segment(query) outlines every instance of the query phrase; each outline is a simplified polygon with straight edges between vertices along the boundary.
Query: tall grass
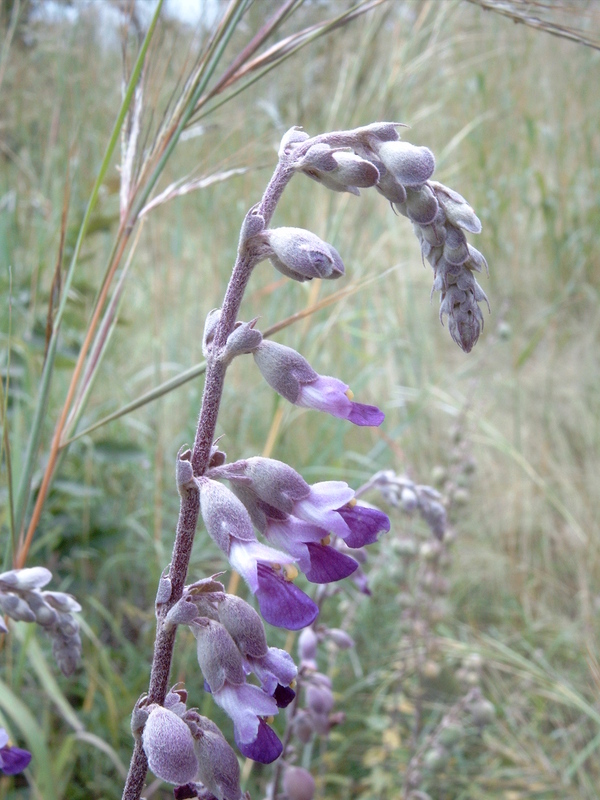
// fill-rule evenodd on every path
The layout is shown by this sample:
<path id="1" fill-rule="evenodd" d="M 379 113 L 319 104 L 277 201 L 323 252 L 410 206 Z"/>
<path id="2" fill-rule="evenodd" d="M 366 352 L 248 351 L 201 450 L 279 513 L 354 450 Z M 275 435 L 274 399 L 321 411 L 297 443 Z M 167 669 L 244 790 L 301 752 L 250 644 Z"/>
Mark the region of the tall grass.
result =
<path id="1" fill-rule="evenodd" d="M 494 307 L 479 344 L 468 358 L 455 348 L 428 301 L 431 280 L 405 219 L 394 217 L 380 196 L 332 196 L 311 181 L 294 180 L 278 211 L 278 224 L 304 225 L 334 244 L 345 259 L 349 282 L 363 287 L 275 336 L 301 350 L 320 372 L 345 378 L 363 402 L 378 402 L 388 413 L 383 431 L 356 438 L 342 423 L 278 405 L 253 368 L 240 359 L 231 369 L 221 433 L 230 459 L 269 449 L 273 456 L 299 466 L 305 478 L 342 477 L 357 486 L 380 468 L 407 471 L 422 482 L 453 468 L 458 428 L 477 464 L 466 505 L 453 509 L 455 531 L 446 615 L 435 630 L 440 676 L 424 686 L 426 731 L 456 694 L 456 672 L 464 656 L 476 651 L 483 659 L 482 686 L 497 708 L 497 723 L 430 781 L 429 792 L 436 798 L 599 798 L 598 635 L 600 416 L 598 194 L 600 162 L 599 53 L 511 23 L 461 2 L 401 2 L 383 8 L 311 45 L 188 132 L 165 168 L 161 188 L 192 171 L 197 177 L 249 166 L 229 180 L 172 200 L 146 216 L 106 352 L 77 426 L 83 430 L 200 361 L 203 318 L 219 301 L 245 209 L 258 198 L 279 136 L 295 123 L 312 133 L 390 118 L 411 124 L 404 138 L 430 147 L 439 158 L 435 177 L 465 194 L 483 220 L 481 247 L 490 261 L 490 278 L 482 283 Z M 172 475 L 175 452 L 193 433 L 203 382 L 199 375 L 176 390 L 72 442 L 54 477 L 28 560 L 49 565 L 84 606 L 84 666 L 75 680 L 54 679 L 46 645 L 24 630 L 4 642 L 0 721 L 34 752 L 33 784 L 0 784 L 0 797 L 117 797 L 130 747 L 128 713 L 147 682 L 156 583 L 170 551 L 176 512 Z M 2 528 L 5 564 L 12 558 L 9 499 L 25 467 L 24 458 L 46 345 L 47 314 L 69 185 L 63 261 L 68 263 L 121 98 L 120 60 L 84 24 L 35 27 L 33 41 L 13 36 L 3 78 L 0 138 L 0 253 L 2 292 L 4 462 Z M 323 797 L 392 800 L 412 749 L 409 739 L 381 737 L 385 729 L 411 730 L 412 685 L 398 665 L 399 616 L 394 593 L 401 561 L 387 542 L 373 562 L 374 602 L 361 602 L 356 619 L 357 655 L 336 662 L 335 686 L 352 712 L 321 754 L 313 753 Z M 46 452 L 119 223 L 119 177 L 113 161 L 102 184 L 67 299 L 42 436 Z M 251 317 L 260 297 L 263 328 L 319 301 L 336 289 L 283 283 L 267 267 L 254 278 L 242 312 Z M 190 34 L 160 22 L 152 47 L 150 86 L 157 110 L 196 53 Z M 200 535 L 192 563 L 199 576 L 223 568 L 218 555 Z M 174 676 L 200 688 L 193 646 L 179 648 Z M 160 120 L 150 118 L 139 139 L 146 148 Z M 34 496 L 48 461 L 42 457 L 31 475 Z M 267 777 L 258 771 L 247 784 L 257 798 Z M 308 5 L 303 25 L 318 21 L 324 9 Z M 264 21 L 256 4 L 249 26 Z M 400 519 L 390 541 L 406 528 Z"/>

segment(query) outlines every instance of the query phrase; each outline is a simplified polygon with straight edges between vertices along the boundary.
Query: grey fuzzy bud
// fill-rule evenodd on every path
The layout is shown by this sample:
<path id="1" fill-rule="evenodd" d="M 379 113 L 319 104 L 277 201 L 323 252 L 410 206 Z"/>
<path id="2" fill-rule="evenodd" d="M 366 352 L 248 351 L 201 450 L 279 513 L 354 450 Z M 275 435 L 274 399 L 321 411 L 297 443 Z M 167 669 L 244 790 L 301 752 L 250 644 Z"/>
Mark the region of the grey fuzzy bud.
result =
<path id="1" fill-rule="evenodd" d="M 280 158 L 292 151 L 294 147 L 310 138 L 309 135 L 298 126 L 294 126 L 287 131 L 282 138 L 280 144 L 278 154 Z"/>
<path id="2" fill-rule="evenodd" d="M 59 611 L 65 613 L 78 612 L 82 610 L 80 605 L 73 596 L 62 592 L 45 591 L 41 593 L 43 600 L 46 604 Z"/>
<path id="3" fill-rule="evenodd" d="M 315 278 L 328 279 L 335 279 L 344 274 L 344 266 L 340 256 L 335 248 L 311 232 L 300 228 L 284 227 L 269 230 L 265 233 L 271 250 L 270 258 L 273 266 L 285 275 L 301 282 Z"/>
<path id="4" fill-rule="evenodd" d="M 346 632 L 341 629 L 334 628 L 327 631 L 327 635 L 339 649 L 345 650 L 354 647 L 355 643 L 353 638 Z"/>
<path id="5" fill-rule="evenodd" d="M 36 618 L 34 613 L 30 608 L 26 601 L 14 594 L 0 594 L 0 610 L 16 621 L 35 622 Z"/>
<path id="6" fill-rule="evenodd" d="M 447 516 L 446 511 L 443 505 L 437 501 L 433 500 L 421 504 L 422 513 L 423 517 L 438 540 L 443 540 L 447 524 Z"/>
<path id="7" fill-rule="evenodd" d="M 52 573 L 47 569 L 43 567 L 33 567 L 31 568 L 15 569 L 0 574 L 0 590 L 3 588 L 21 591 L 28 591 L 34 589 L 40 589 L 52 580 Z"/>
<path id="8" fill-rule="evenodd" d="M 403 510 L 409 514 L 415 511 L 418 506 L 418 499 L 417 495 L 413 489 L 409 487 L 403 487 L 400 496 L 400 502 Z"/>
<path id="9" fill-rule="evenodd" d="M 57 611 L 48 606 L 40 592 L 33 591 L 27 593 L 27 602 L 31 610 L 35 615 L 35 619 L 37 623 L 44 627 L 49 627 L 58 622 L 59 618 Z"/>
<path id="10" fill-rule="evenodd" d="M 304 357 L 291 348 L 269 341 L 264 341 L 253 354 L 256 363 L 263 376 L 272 388 L 290 402 L 295 403 L 301 393 L 301 384 L 313 382 L 319 377 Z"/>
<path id="11" fill-rule="evenodd" d="M 333 709 L 334 703 L 333 695 L 330 689 L 324 686 L 320 686 L 310 685 L 306 692 L 306 699 L 307 707 L 316 714 L 321 715 L 327 714 Z"/>
<path id="12" fill-rule="evenodd" d="M 313 800 L 315 793 L 315 783 L 314 779 L 310 773 L 302 767 L 288 766 L 285 771 L 283 781 L 283 787 L 288 800 Z"/>
<path id="13" fill-rule="evenodd" d="M 383 168 L 380 173 L 380 177 L 376 187 L 377 190 L 392 203 L 401 204 L 405 204 L 407 197 L 406 188 L 399 182 L 392 172 Z"/>
<path id="14" fill-rule="evenodd" d="M 219 800 L 239 800 L 242 796 L 240 786 L 240 773 L 239 764 L 235 753 L 215 724 L 206 718 L 197 716 L 198 728 L 194 736 L 195 740 L 195 748 L 199 766 L 198 778 L 211 793 Z"/>
<path id="15" fill-rule="evenodd" d="M 308 744 L 312 738 L 314 733 L 314 727 L 312 721 L 312 715 L 305 711 L 299 711 L 293 722 L 294 735 L 304 744 Z"/>
<path id="16" fill-rule="evenodd" d="M 240 236 L 240 242 L 244 242 L 262 232 L 265 227 L 265 219 L 258 211 L 256 205 L 247 214 L 242 225 Z"/>
<path id="17" fill-rule="evenodd" d="M 302 630 L 298 638 L 298 651 L 301 661 L 313 661 L 316 659 L 318 640 L 316 633 L 312 627 L 307 627 Z"/>
<path id="18" fill-rule="evenodd" d="M 244 541 L 253 541 L 255 536 L 251 520 L 243 504 L 229 489 L 214 481 L 205 479 L 201 483 L 200 498 L 202 518 L 209 534 L 216 544 L 225 554 L 229 553 L 232 537 Z"/>
<path id="19" fill-rule="evenodd" d="M 365 159 L 347 149 L 333 149 L 324 143 L 318 143 L 309 149 L 297 167 L 308 176 L 332 190 L 340 192 L 349 192 L 356 195 L 360 194 L 358 188 L 367 188 L 375 185 L 379 178 L 379 170 L 373 162 Z"/>
<path id="20" fill-rule="evenodd" d="M 465 263 L 469 257 L 469 252 L 465 235 L 460 229 L 452 225 L 446 225 L 446 231 L 447 231 L 443 247 L 443 255 L 447 262 L 452 265 L 459 266 Z"/>
<path id="21" fill-rule="evenodd" d="M 406 213 L 410 220 L 421 225 L 429 225 L 435 220 L 439 207 L 434 194 L 427 184 L 417 189 L 407 188 Z"/>
<path id="22" fill-rule="evenodd" d="M 242 657 L 233 639 L 224 626 L 215 620 L 203 619 L 192 625 L 191 629 L 197 641 L 197 655 L 200 668 L 213 693 L 222 689 L 226 682 L 235 685 L 244 684 L 245 678 L 242 662 Z"/>
<path id="23" fill-rule="evenodd" d="M 51 629 L 50 634 L 53 640 L 53 654 L 56 661 L 63 674 L 68 677 L 74 672 L 80 660 L 81 654 L 81 638 L 77 632 L 67 636 L 63 636 L 60 631 L 53 632 Z"/>
<path id="24" fill-rule="evenodd" d="M 220 601 L 218 608 L 219 619 L 230 635 L 243 656 L 260 658 L 268 653 L 267 639 L 262 621 L 257 612 L 245 601 L 241 598 L 230 594 L 225 594 Z"/>
<path id="25" fill-rule="evenodd" d="M 169 783 L 180 785 L 193 781 L 197 774 L 199 766 L 192 735 L 188 726 L 181 718 L 168 709 L 154 705 L 151 709 L 142 734 L 142 744 L 148 760 L 149 767 L 156 776 Z"/>
<path id="26" fill-rule="evenodd" d="M 464 352 L 469 353 L 477 341 L 483 326 L 483 316 L 479 307 L 473 290 L 462 290 L 457 284 L 449 287 L 447 291 L 442 292 L 440 308 L 440 320 L 446 313 L 448 317 L 448 327 L 453 340 L 462 348 Z"/>
<path id="27" fill-rule="evenodd" d="M 383 142 L 378 148 L 378 155 L 388 170 L 393 174 L 397 181 L 406 187 L 419 187 L 429 180 L 435 169 L 435 159 L 432 152 L 426 147 L 419 147 L 403 141 L 395 141 L 391 142 Z"/>
<path id="28" fill-rule="evenodd" d="M 295 502 L 308 497 L 310 493 L 310 486 L 293 468 L 283 462 L 274 459 L 259 457 L 252 457 L 248 459 L 227 465 L 219 470 L 214 470 L 215 474 L 226 478 L 235 484 L 237 482 L 246 487 L 265 503 L 286 514 L 292 514 Z"/>
<path id="29" fill-rule="evenodd" d="M 440 205 L 444 210 L 448 219 L 451 223 L 472 233 L 478 234 L 482 231 L 482 226 L 479 219 L 468 202 L 458 193 L 446 186 L 436 181 L 431 181 L 430 184 Z"/>

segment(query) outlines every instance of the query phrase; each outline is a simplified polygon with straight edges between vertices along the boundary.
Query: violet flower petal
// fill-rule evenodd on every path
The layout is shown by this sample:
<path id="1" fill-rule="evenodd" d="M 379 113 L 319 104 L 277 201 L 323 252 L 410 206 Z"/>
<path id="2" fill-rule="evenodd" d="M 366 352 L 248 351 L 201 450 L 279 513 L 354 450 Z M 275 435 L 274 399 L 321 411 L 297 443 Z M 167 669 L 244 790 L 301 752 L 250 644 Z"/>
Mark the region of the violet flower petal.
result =
<path id="1" fill-rule="evenodd" d="M 309 597 L 291 582 L 286 580 L 280 573 L 275 571 L 270 565 L 258 562 L 257 573 L 258 587 L 256 594 L 262 616 L 270 624 L 292 630 L 298 630 L 311 624 L 318 615 L 318 607 Z"/>
<path id="2" fill-rule="evenodd" d="M 274 699 L 257 686 L 249 684 L 244 684 L 236 686 L 226 684 L 217 692 L 213 692 L 212 695 L 215 701 L 227 714 L 233 721 L 236 742 L 241 742 L 245 744 L 250 744 L 255 740 L 259 727 L 259 716 L 271 716 L 278 713 L 277 705 Z"/>
<path id="3" fill-rule="evenodd" d="M 239 750 L 244 756 L 260 763 L 269 764 L 276 760 L 282 753 L 283 747 L 281 742 L 273 730 L 261 719 L 259 723 L 258 733 L 254 741 L 250 743 L 240 742 L 234 732 L 234 737 Z"/>
<path id="4" fill-rule="evenodd" d="M 258 540 L 250 541 L 240 541 L 232 538 L 229 556 L 229 560 L 232 566 L 245 580 L 253 593 L 257 592 L 259 585 L 257 574 L 257 565 L 259 561 L 270 564 L 292 564 L 295 559 L 291 556 L 262 544 Z"/>
<path id="5" fill-rule="evenodd" d="M 336 378 L 319 375 L 315 380 L 301 385 L 299 395 L 295 401 L 296 405 L 307 407 L 327 412 L 339 418 L 346 419 L 358 425 L 379 426 L 383 420 L 385 415 L 376 407 L 353 402 L 350 398 L 349 386 Z"/>
<path id="6" fill-rule="evenodd" d="M 31 761 L 32 755 L 27 751 L 17 747 L 11 747 L 5 746 L 0 751 L 0 771 L 7 775 L 14 775 L 19 773 L 26 769 Z"/>
<path id="7" fill-rule="evenodd" d="M 359 505 L 346 505 L 336 510 L 351 531 L 350 535 L 343 537 L 346 544 L 353 548 L 359 548 L 377 541 L 379 533 L 390 531 L 390 521 L 386 514 L 377 509 Z"/>
<path id="8" fill-rule="evenodd" d="M 296 695 L 296 692 L 288 686 L 278 685 L 273 693 L 273 697 L 277 704 L 278 708 L 286 708 L 294 699 Z"/>
<path id="9" fill-rule="evenodd" d="M 337 581 L 349 576 L 357 569 L 358 563 L 352 558 L 339 552 L 338 550 L 330 546 L 311 543 L 306 545 L 310 554 L 310 568 L 305 574 L 307 579 L 312 582 L 322 584 Z"/>
<path id="10" fill-rule="evenodd" d="M 271 647 L 265 655 L 261 657 L 248 657 L 247 660 L 252 670 L 259 680 L 264 691 L 272 697 L 278 685 L 288 686 L 294 681 L 297 676 L 298 670 L 290 654 L 285 651 L 278 648 Z"/>

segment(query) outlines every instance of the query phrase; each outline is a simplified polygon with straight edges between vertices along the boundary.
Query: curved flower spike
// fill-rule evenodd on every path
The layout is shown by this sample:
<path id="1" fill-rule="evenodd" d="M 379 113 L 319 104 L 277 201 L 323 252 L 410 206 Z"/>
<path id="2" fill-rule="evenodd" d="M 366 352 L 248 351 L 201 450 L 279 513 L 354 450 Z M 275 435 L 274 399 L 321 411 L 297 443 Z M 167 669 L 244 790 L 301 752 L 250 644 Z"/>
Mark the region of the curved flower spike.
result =
<path id="1" fill-rule="evenodd" d="M 359 426 L 380 426 L 385 416 L 381 410 L 375 406 L 361 404 L 353 401 L 353 395 L 347 384 L 336 378 L 319 375 L 301 355 L 291 348 L 269 341 L 264 341 L 252 354 L 264 378 L 271 387 L 291 403 L 300 406 L 324 411 L 336 417 L 348 420 Z"/>

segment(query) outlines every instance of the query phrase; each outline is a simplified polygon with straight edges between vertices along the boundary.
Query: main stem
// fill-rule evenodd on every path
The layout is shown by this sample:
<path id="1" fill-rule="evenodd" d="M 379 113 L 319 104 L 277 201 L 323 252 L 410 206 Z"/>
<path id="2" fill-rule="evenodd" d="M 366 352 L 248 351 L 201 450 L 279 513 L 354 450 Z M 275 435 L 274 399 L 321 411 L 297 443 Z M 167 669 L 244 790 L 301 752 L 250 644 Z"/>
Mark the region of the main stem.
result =
<path id="1" fill-rule="evenodd" d="M 259 260 L 241 237 L 235 263 L 225 296 L 207 365 L 203 397 L 191 460 L 195 478 L 204 475 L 209 465 L 225 378 L 226 366 L 221 356 L 229 336 L 234 329 L 245 290 L 253 269 Z M 147 703 L 163 704 L 168 688 L 176 628 L 163 625 L 168 612 L 182 597 L 200 510 L 198 488 L 182 490 L 177 529 L 168 577 L 171 583 L 171 594 L 169 600 L 157 608 L 157 628 Z M 260 214 L 268 226 L 281 195 L 295 170 L 285 155 L 280 160 L 258 206 L 248 213 Z M 139 800 L 145 782 L 148 763 L 139 737 L 135 743 L 122 800 Z"/>

